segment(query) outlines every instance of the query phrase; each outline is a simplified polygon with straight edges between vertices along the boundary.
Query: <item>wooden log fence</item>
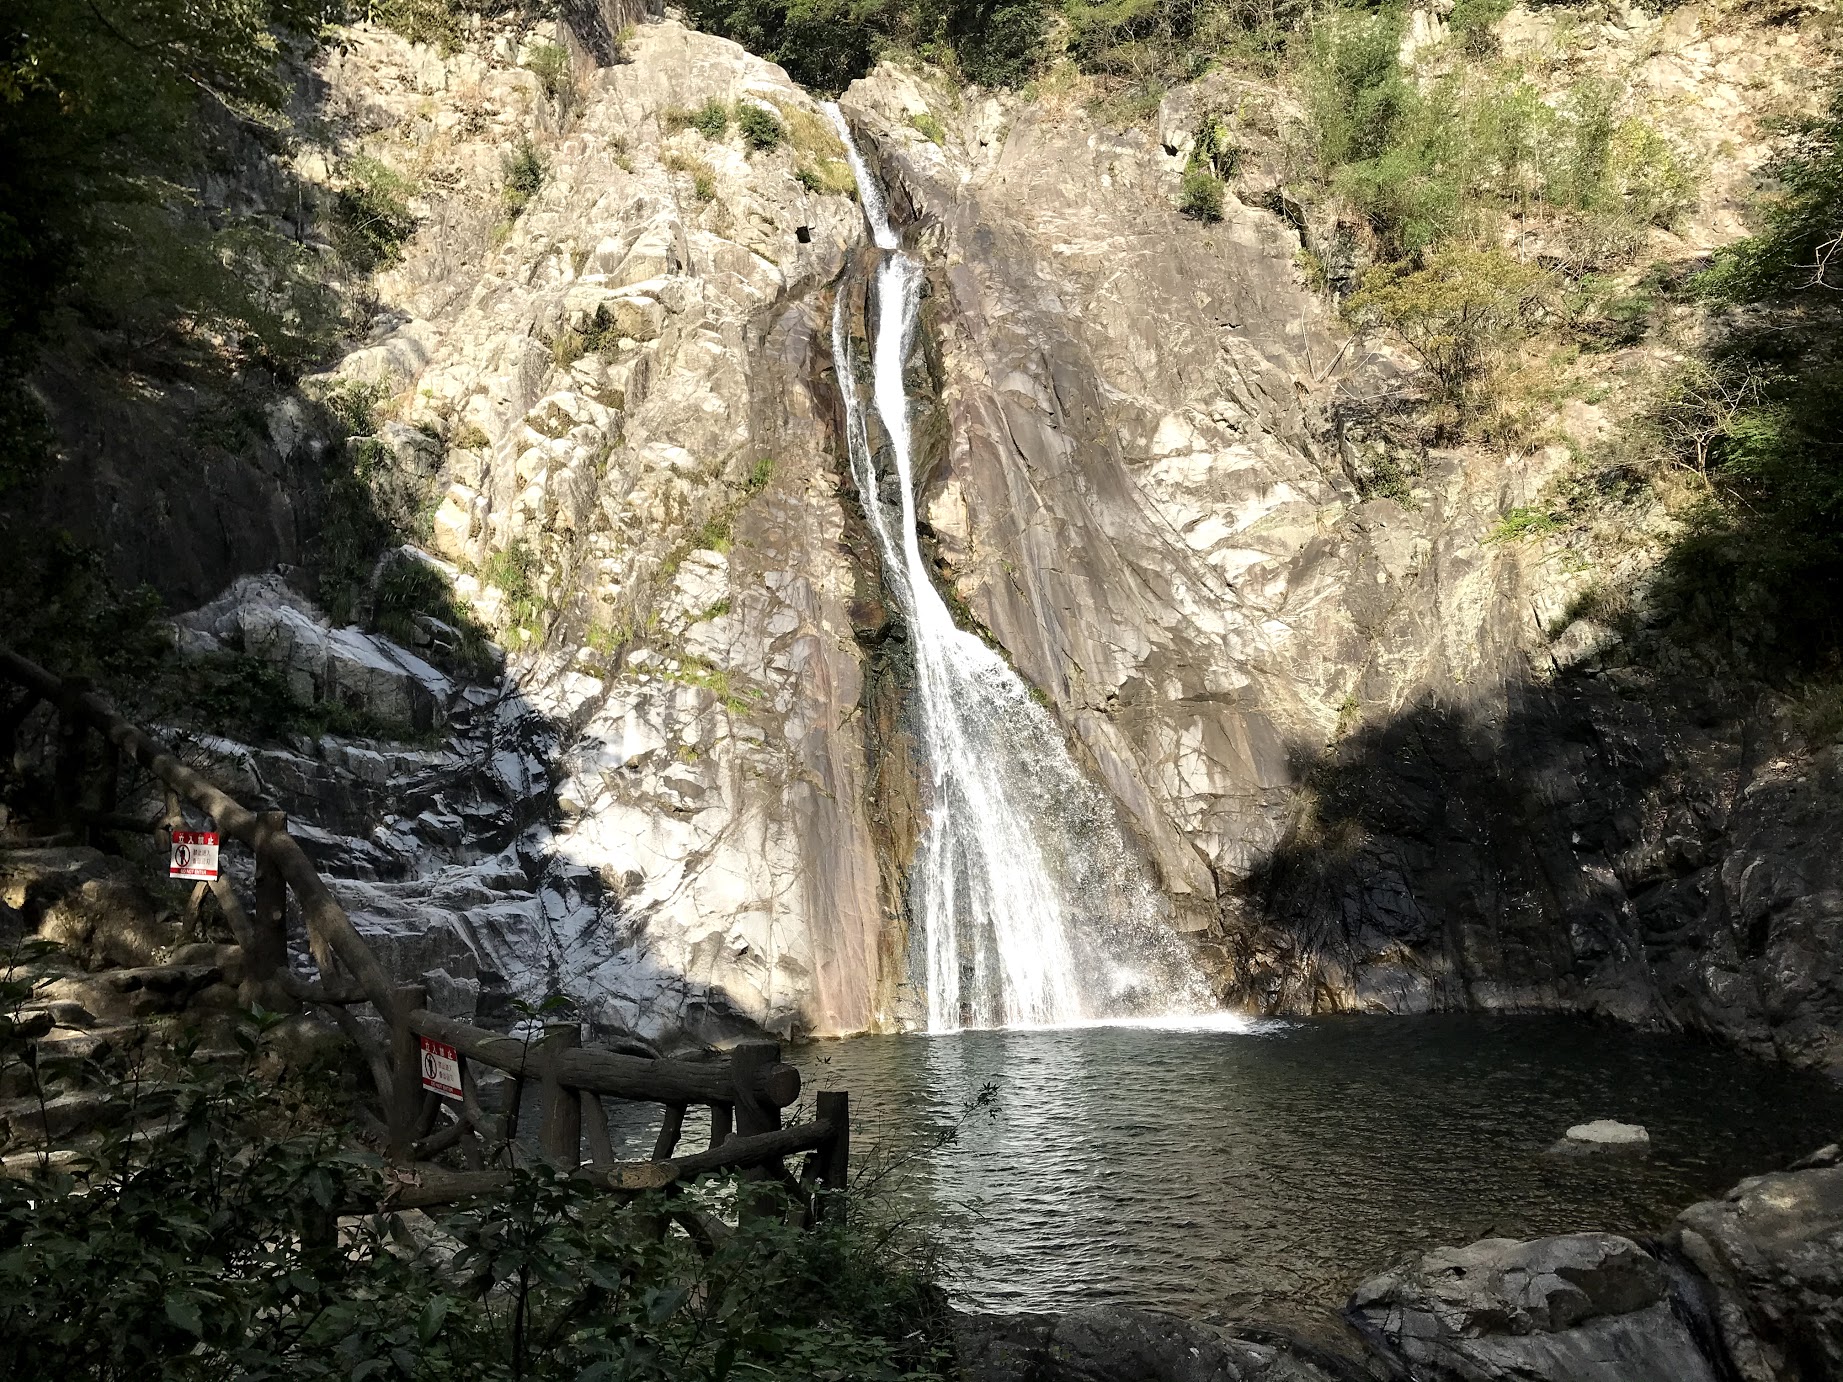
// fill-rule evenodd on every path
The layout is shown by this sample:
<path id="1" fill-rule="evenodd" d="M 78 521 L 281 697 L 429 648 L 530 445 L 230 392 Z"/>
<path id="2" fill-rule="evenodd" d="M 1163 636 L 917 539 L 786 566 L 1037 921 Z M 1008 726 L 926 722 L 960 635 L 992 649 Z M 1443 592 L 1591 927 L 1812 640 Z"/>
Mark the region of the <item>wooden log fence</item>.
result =
<path id="1" fill-rule="evenodd" d="M 720 1060 L 677 1060 L 582 1044 L 579 1023 L 552 1024 L 531 1040 L 488 1030 L 430 1011 L 420 985 L 395 986 L 288 828 L 283 812 L 251 812 L 121 715 L 86 682 L 61 678 L 0 645 L 0 677 L 26 689 L 26 699 L 0 713 L 0 743 L 11 743 L 36 703 L 48 704 L 58 717 L 53 795 L 65 839 L 99 829 L 182 830 L 186 803 L 213 822 L 221 838 L 247 845 L 255 860 L 253 898 L 247 909 L 225 876 L 194 891 L 194 914 L 208 885 L 242 951 L 240 1001 L 281 1011 L 311 1006 L 331 1018 L 366 1055 L 377 1091 L 394 1205 L 407 1208 L 450 1203 L 502 1187 L 520 1162 L 545 1165 L 615 1194 L 675 1191 L 701 1176 L 726 1171 L 794 1191 L 796 1212 L 808 1222 L 843 1213 L 849 1161 L 849 1097 L 843 1092 L 819 1092 L 813 1119 L 783 1127 L 783 1111 L 798 1101 L 802 1078 L 773 1042 L 741 1043 Z M 618 1161 L 610 1132 L 609 1101 L 661 1105 L 662 1123 L 648 1159 Z M 165 789 L 164 813 L 142 822 L 117 813 L 115 774 L 124 758 L 138 764 Z M 460 1074 L 459 1097 L 440 1097 L 423 1086 L 424 1041 L 453 1048 Z M 293 894 L 319 978 L 305 979 L 290 968 L 286 924 L 288 895 Z M 106 745 L 97 764 L 107 775 L 97 809 L 79 802 L 91 731 Z M 710 1139 L 702 1151 L 679 1152 L 688 1110 L 709 1109 Z M 500 1071 L 509 1081 L 496 1117 L 480 1103 L 477 1066 Z M 669 1214 L 706 1248 L 717 1228 L 681 1207 Z M 371 1007 L 389 1036 L 382 1044 L 352 1010 Z M 468 1168 L 458 1172 L 431 1159 L 456 1151 Z M 520 1129 L 529 1121 L 539 1128 L 535 1146 L 520 1143 Z M 785 1163 L 803 1153 L 806 1159 L 798 1176 Z"/>

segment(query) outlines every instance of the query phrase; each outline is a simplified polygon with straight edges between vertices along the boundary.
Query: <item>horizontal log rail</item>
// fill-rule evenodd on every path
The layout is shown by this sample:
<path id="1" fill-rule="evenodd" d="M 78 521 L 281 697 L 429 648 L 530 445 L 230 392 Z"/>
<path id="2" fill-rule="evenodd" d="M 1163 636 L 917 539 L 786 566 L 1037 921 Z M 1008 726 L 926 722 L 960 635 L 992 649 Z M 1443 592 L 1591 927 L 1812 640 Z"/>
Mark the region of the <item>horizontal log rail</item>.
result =
<path id="1" fill-rule="evenodd" d="M 841 1212 L 849 1157 L 849 1100 L 843 1092 L 821 1092 L 814 1119 L 784 1128 L 780 1113 L 799 1099 L 802 1078 L 773 1042 L 746 1043 L 710 1061 L 664 1059 L 635 1038 L 614 1049 L 583 1048 L 579 1023 L 554 1024 L 530 1039 L 493 1032 L 428 1010 L 421 986 L 395 986 L 300 846 L 288 833 L 282 812 L 251 812 L 122 716 L 86 683 L 62 679 L 0 645 L 0 676 L 26 688 L 26 699 L 0 715 L 5 738 L 18 734 L 33 706 L 47 703 L 58 716 L 56 779 L 60 823 L 77 839 L 91 829 L 184 829 L 183 802 L 211 818 L 221 836 L 247 844 L 256 858 L 254 907 L 246 908 L 225 876 L 194 890 L 189 916 L 209 890 L 244 952 L 244 1000 L 269 1006 L 312 1005 L 333 1020 L 368 1060 L 382 1107 L 387 1156 L 396 1166 L 391 1203 L 404 1208 L 448 1203 L 497 1190 L 511 1177 L 523 1115 L 535 1111 L 540 1128 L 536 1160 L 609 1192 L 669 1191 L 715 1171 L 780 1182 L 805 1200 L 797 1212 L 809 1221 Z M 664 1117 L 649 1160 L 616 1160 L 603 1098 L 663 1105 Z M 125 755 L 166 788 L 166 813 L 151 824 L 115 809 L 115 773 Z M 423 1039 L 453 1048 L 460 1071 L 460 1097 L 432 1093 L 423 1079 Z M 107 744 L 101 808 L 78 802 L 86 731 L 98 731 Z M 300 977 L 288 965 L 285 911 L 287 893 L 296 897 L 319 981 Z M 496 1068 L 510 1078 L 502 1109 L 490 1116 L 479 1101 L 474 1065 Z M 679 1153 L 685 1115 L 691 1105 L 709 1106 L 711 1139 L 703 1151 Z M 682 1206 L 667 1214 L 707 1250 L 716 1227 Z M 351 1008 L 373 1007 L 390 1033 L 389 1049 L 381 1047 Z M 469 1169 L 461 1171 L 428 1163 L 445 1152 L 460 1155 Z M 785 1157 L 811 1154 L 799 1182 L 785 1169 Z"/>
<path id="2" fill-rule="evenodd" d="M 740 1098 L 733 1065 L 711 1062 L 655 1060 L 588 1049 L 561 1051 L 556 1060 L 560 1082 L 573 1089 L 625 1099 L 670 1104 L 736 1104 Z M 542 1046 L 473 1026 L 423 1009 L 408 1015 L 410 1031 L 454 1047 L 460 1054 L 520 1078 L 545 1059 Z M 753 1090 L 777 1109 L 794 1104 L 802 1083 L 796 1067 L 775 1061 L 754 1072 Z"/>
<path id="3" fill-rule="evenodd" d="M 717 1148 L 664 1161 L 643 1160 L 619 1162 L 612 1166 L 580 1168 L 574 1178 L 590 1185 L 625 1194 L 664 1189 L 718 1172 L 759 1168 L 803 1152 L 821 1152 L 840 1136 L 840 1128 L 832 1120 L 817 1120 L 766 1133 L 730 1139 Z M 417 1208 L 456 1202 L 492 1192 L 509 1181 L 513 1173 L 508 1167 L 461 1173 L 437 1166 L 418 1165 L 392 1174 L 391 1203 L 404 1208 Z"/>

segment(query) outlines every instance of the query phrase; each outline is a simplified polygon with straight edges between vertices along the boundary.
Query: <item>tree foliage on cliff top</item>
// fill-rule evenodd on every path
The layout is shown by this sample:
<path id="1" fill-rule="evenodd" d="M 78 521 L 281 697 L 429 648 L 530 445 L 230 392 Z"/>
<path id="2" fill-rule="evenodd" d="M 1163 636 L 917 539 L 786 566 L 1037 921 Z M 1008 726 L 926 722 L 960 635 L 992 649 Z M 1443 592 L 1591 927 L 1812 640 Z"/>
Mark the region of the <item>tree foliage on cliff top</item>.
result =
<path id="1" fill-rule="evenodd" d="M 255 225 L 203 213 L 194 190 L 232 131 L 252 140 L 270 139 L 288 92 L 279 60 L 290 37 L 315 32 L 327 14 L 327 0 L 12 0 L 0 15 L 0 421 L 0 488 L 29 474 L 48 441 L 22 383 L 53 309 L 64 303 L 140 346 L 172 330 L 250 336 L 265 350 L 287 354 L 300 339 L 301 303 L 312 293 L 299 248 Z"/>
<path id="2" fill-rule="evenodd" d="M 1722 252 L 1696 285 L 1718 312 L 1713 341 L 1702 359 L 1693 362 L 1676 394 L 1659 400 L 1665 441 L 1696 466 L 1706 485 L 1705 498 L 1668 562 L 1663 593 L 1692 628 L 1732 638 L 1749 659 L 1766 665 L 1843 672 L 1843 352 L 1837 344 L 1843 323 L 1843 154 L 1843 83 L 1838 83 L 1820 115 L 1792 126 L 1769 169 L 1779 188 L 1761 207 L 1761 231 Z M 1670 420 L 1686 408 L 1704 424 L 1669 430 Z"/>

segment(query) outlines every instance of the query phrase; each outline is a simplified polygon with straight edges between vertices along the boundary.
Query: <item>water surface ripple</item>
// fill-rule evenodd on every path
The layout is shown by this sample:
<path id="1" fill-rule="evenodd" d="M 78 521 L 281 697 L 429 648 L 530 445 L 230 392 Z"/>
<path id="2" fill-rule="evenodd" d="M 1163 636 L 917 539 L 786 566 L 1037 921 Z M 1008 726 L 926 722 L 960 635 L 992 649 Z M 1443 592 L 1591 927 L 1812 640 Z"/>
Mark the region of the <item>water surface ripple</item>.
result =
<path id="1" fill-rule="evenodd" d="M 1338 1018 L 1259 1026 L 1246 1034 L 1119 1027 L 868 1037 L 796 1048 L 808 1090 L 848 1088 L 854 1108 L 854 1160 L 917 1148 L 992 1081 L 999 1087 L 989 1112 L 969 1119 L 956 1144 L 925 1155 L 904 1190 L 944 1224 L 955 1292 L 966 1305 L 1009 1312 L 1112 1302 L 1316 1329 L 1363 1277 L 1430 1246 L 1596 1228 L 1643 1235 L 1664 1228 L 1681 1207 L 1832 1141 L 1843 1122 L 1843 1093 L 1818 1078 L 1767 1066 L 1692 1038 L 1635 1034 L 1564 1018 Z M 1556 1157 L 1546 1150 L 1569 1125 L 1601 1116 L 1646 1124 L 1655 1148 L 1649 1159 Z"/>

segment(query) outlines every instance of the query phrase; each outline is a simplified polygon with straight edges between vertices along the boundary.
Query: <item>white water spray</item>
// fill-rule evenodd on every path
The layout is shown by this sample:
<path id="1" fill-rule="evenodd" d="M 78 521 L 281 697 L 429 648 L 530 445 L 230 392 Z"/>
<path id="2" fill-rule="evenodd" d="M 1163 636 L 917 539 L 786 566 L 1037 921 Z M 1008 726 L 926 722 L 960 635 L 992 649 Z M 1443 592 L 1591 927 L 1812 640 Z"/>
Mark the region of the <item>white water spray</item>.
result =
<path id="1" fill-rule="evenodd" d="M 918 544 L 908 399 L 903 374 L 920 296 L 922 267 L 902 252 L 881 196 L 836 105 L 827 104 L 858 182 L 860 199 L 881 258 L 874 282 L 871 401 L 885 434 L 896 483 L 898 532 L 883 501 L 840 296 L 834 310 L 833 353 L 846 408 L 849 457 L 889 582 L 907 618 L 933 793 L 909 898 L 925 951 L 929 1031 L 978 1027 L 1037 1026 L 1204 1011 L 1212 1005 L 1186 951 L 1161 919 L 1162 901 L 1119 826 L 1110 802 L 1076 769 L 1057 725 L 1000 655 L 956 625 L 928 573 Z"/>

